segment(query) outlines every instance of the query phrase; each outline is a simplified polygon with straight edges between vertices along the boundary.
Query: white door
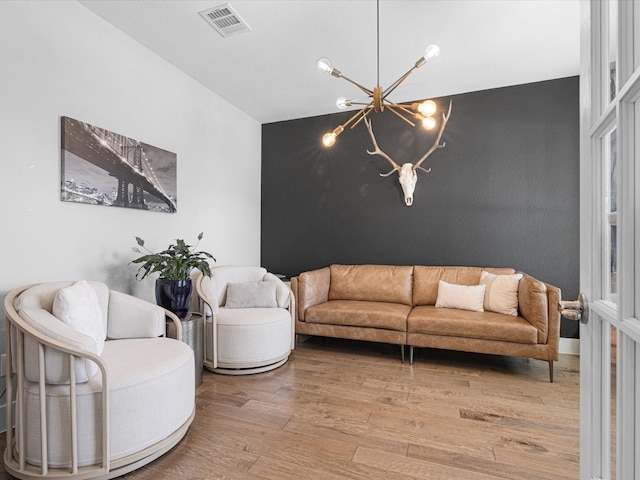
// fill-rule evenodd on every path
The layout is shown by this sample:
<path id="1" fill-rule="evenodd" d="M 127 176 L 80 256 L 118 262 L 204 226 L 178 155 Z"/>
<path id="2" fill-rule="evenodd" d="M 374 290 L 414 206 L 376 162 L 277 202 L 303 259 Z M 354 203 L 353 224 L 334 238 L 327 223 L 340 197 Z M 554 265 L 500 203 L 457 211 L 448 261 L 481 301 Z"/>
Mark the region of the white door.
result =
<path id="1" fill-rule="evenodd" d="M 640 214 L 640 148 L 640 2 L 628 0 L 581 0 L 581 202 L 580 284 L 589 301 L 588 321 L 580 327 L 581 363 L 581 447 L 580 479 L 640 480 L 640 371 L 637 367 L 640 360 Z"/>

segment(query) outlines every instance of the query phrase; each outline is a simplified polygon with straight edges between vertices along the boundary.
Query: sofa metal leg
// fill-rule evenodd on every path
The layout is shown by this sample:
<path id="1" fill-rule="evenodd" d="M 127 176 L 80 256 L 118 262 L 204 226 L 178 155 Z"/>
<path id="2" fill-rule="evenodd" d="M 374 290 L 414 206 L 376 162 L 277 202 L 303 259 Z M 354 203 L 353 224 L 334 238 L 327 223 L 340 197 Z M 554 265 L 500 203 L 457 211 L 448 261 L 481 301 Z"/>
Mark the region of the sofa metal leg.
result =
<path id="1" fill-rule="evenodd" d="M 553 375 L 554 372 L 553 367 L 553 361 L 548 361 L 549 367 L 549 373 L 550 383 L 553 383 L 554 380 Z"/>
<path id="2" fill-rule="evenodd" d="M 401 359 L 402 363 L 405 363 L 405 347 L 404 345 L 400 345 L 401 353 Z"/>
<path id="3" fill-rule="evenodd" d="M 409 346 L 409 348 L 410 356 L 409 354 L 410 360 L 410 365 L 414 364 L 413 363 L 414 346 Z"/>

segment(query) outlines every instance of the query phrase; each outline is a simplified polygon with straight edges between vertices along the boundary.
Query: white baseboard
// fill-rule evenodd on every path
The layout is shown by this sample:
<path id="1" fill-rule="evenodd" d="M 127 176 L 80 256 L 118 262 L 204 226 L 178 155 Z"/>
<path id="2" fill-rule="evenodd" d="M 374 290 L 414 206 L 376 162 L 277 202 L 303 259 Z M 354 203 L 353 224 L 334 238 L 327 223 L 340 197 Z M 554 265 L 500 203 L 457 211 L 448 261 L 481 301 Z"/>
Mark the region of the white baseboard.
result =
<path id="1" fill-rule="evenodd" d="M 561 337 L 559 344 L 559 353 L 564 354 L 579 355 L 580 349 L 579 339 L 575 338 L 565 338 Z"/>

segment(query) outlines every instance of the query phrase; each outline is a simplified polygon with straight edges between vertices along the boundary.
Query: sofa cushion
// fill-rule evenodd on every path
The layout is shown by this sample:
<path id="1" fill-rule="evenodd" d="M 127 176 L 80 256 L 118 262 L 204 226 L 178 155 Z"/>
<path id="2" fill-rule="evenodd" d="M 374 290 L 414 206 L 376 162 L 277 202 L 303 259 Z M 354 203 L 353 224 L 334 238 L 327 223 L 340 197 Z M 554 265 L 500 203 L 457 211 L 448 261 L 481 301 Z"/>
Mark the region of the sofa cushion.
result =
<path id="1" fill-rule="evenodd" d="M 486 285 L 486 290 L 484 300 L 484 309 L 490 311 L 513 316 L 517 316 L 518 312 L 518 292 L 519 282 L 523 275 L 522 274 L 500 275 L 496 275 L 483 270 L 480 280 L 480 285 Z"/>
<path id="2" fill-rule="evenodd" d="M 394 303 L 408 305 L 412 305 L 413 266 L 361 265 L 330 265 L 330 277 L 329 300 L 350 300 Z M 309 321 L 306 315 L 304 320 Z"/>
<path id="3" fill-rule="evenodd" d="M 466 285 L 478 285 L 482 271 L 484 270 L 494 274 L 512 274 L 516 271 L 511 268 L 493 268 L 437 266 L 415 266 L 413 273 L 413 305 L 435 305 L 438 293 L 438 282 L 441 280 L 451 284 Z"/>
<path id="4" fill-rule="evenodd" d="M 326 324 L 378 328 L 402 331 L 406 331 L 407 317 L 411 310 L 410 306 L 396 303 L 374 302 L 351 300 L 334 300 L 307 308 L 305 322 Z"/>
<path id="5" fill-rule="evenodd" d="M 536 344 L 538 337 L 537 329 L 522 317 L 515 317 L 487 311 L 482 312 L 454 309 L 444 309 L 433 306 L 420 306 L 414 308 L 409 315 L 407 325 L 409 333 L 418 333 L 502 341 L 526 344 Z"/>
<path id="6" fill-rule="evenodd" d="M 439 283 L 438 295 L 435 306 L 439 308 L 450 308 L 468 310 L 480 312 L 484 311 L 484 302 L 486 285 L 462 285 L 450 284 L 441 280 Z"/>

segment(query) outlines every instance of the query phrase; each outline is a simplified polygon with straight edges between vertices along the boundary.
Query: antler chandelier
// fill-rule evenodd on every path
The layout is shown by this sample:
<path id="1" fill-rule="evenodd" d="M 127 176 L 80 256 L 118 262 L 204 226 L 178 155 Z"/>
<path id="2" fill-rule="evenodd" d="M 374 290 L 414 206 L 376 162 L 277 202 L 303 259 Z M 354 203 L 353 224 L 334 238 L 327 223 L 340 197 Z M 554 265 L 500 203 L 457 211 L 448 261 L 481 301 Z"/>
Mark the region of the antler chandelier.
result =
<path id="1" fill-rule="evenodd" d="M 377 0 L 377 86 L 371 90 L 363 86 L 344 75 L 340 71 L 333 67 L 329 59 L 321 57 L 317 62 L 317 67 L 320 72 L 330 74 L 334 77 L 343 79 L 355 86 L 367 95 L 367 101 L 363 102 L 359 99 L 349 100 L 344 97 L 339 97 L 336 102 L 338 109 L 344 109 L 353 105 L 364 105 L 361 109 L 345 122 L 323 136 L 322 141 L 327 148 L 335 144 L 337 136 L 341 134 L 347 126 L 351 125 L 352 129 L 365 119 L 373 112 L 383 112 L 385 108 L 413 127 L 415 126 L 414 120 L 420 123 L 424 128 L 429 130 L 434 128 L 436 122 L 433 116 L 436 112 L 436 104 L 431 100 L 413 103 L 394 103 L 388 100 L 388 96 L 414 71 L 439 54 L 440 50 L 434 43 L 426 47 L 424 55 L 417 60 L 412 68 L 385 89 L 380 88 L 380 77 L 379 4 L 379 0 Z"/>

